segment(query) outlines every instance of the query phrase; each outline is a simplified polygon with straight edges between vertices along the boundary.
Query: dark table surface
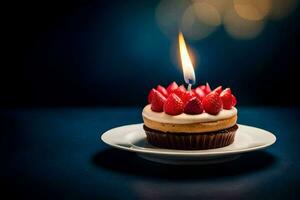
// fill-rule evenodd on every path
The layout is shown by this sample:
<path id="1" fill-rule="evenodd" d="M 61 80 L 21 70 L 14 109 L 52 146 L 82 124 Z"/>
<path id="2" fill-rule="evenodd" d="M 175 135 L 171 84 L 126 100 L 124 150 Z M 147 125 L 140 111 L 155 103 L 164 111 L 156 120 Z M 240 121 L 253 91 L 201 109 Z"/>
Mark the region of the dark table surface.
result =
<path id="1" fill-rule="evenodd" d="M 144 160 L 131 153 L 111 148 L 100 141 L 100 134 L 111 128 L 122 125 L 141 122 L 141 108 L 67 108 L 1 109 L 1 119 L 0 148 L 1 160 L 0 173 L 1 191 L 0 196 L 8 194 L 12 197 L 18 197 L 22 199 L 42 198 L 47 199 L 61 198 L 66 199 L 90 198 L 107 199 L 180 199 L 186 197 L 201 199 L 213 198 L 218 199 L 279 199 L 291 197 L 297 198 L 300 193 L 300 109 L 289 108 L 241 107 L 239 111 L 239 123 L 256 126 L 273 132 L 277 137 L 277 142 L 269 148 L 264 150 L 245 154 L 237 160 L 221 164 L 202 166 L 171 166 L 154 163 Z"/>

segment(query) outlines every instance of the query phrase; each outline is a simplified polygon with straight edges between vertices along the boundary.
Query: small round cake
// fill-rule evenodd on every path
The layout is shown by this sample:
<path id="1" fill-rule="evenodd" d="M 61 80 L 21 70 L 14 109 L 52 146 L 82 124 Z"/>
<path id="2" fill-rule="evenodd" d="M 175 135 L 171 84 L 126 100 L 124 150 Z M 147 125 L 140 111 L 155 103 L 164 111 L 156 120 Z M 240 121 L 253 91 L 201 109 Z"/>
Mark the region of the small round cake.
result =
<path id="1" fill-rule="evenodd" d="M 236 99 L 229 88 L 222 90 L 221 86 L 212 91 L 208 84 L 200 86 L 193 90 L 188 91 L 182 86 L 178 87 L 176 83 L 172 82 L 167 89 L 161 86 L 151 90 L 148 97 L 149 104 L 144 107 L 142 114 L 147 141 L 151 144 L 163 148 L 189 150 L 218 148 L 223 147 L 233 143 L 236 131 L 238 129 L 237 122 L 237 110 L 234 106 L 236 105 Z"/>

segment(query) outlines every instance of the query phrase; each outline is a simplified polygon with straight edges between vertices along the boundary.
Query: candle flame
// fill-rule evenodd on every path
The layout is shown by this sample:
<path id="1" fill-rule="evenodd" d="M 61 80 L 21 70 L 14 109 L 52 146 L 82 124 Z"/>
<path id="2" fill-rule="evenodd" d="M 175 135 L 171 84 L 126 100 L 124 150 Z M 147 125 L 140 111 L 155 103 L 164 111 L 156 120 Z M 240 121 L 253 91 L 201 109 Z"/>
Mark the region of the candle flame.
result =
<path id="1" fill-rule="evenodd" d="M 195 75 L 193 65 L 190 58 L 186 45 L 182 32 L 180 32 L 178 36 L 179 44 L 179 48 L 181 60 L 183 70 L 184 78 L 185 82 L 188 84 L 194 84 L 196 80 L 195 77 Z"/>

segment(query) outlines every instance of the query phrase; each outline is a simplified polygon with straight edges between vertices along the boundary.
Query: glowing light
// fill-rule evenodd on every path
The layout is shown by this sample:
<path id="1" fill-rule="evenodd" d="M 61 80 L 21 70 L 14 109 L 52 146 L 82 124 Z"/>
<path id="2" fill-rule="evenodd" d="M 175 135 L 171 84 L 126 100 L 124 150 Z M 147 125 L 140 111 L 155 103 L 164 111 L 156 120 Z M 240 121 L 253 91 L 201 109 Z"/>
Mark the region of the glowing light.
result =
<path id="1" fill-rule="evenodd" d="M 161 0 L 156 9 L 156 19 L 160 29 L 167 37 L 173 40 L 176 37 L 179 29 L 183 32 L 186 38 L 193 40 L 200 40 L 206 38 L 211 34 L 222 24 L 230 36 L 239 39 L 251 39 L 257 36 L 263 29 L 266 21 L 272 19 L 280 19 L 289 15 L 297 6 L 299 1 L 295 0 Z"/>
<path id="2" fill-rule="evenodd" d="M 217 9 L 213 6 L 207 3 L 194 3 L 193 6 L 197 15 L 198 19 L 201 20 L 207 24 L 213 26 L 217 26 L 221 24 L 221 18 L 219 13 Z"/>
<path id="3" fill-rule="evenodd" d="M 200 2 L 208 4 L 216 9 L 221 17 L 222 17 L 227 10 L 232 8 L 232 0 L 193 0 L 194 3 L 196 3 Z"/>
<path id="4" fill-rule="evenodd" d="M 226 14 L 224 18 L 224 23 L 225 29 L 228 33 L 230 35 L 235 38 L 240 39 L 251 39 L 256 37 L 263 30 L 264 26 L 264 21 L 252 21 L 246 20 L 240 17 L 235 11 L 236 10 L 231 10 L 226 13 Z"/>
<path id="5" fill-rule="evenodd" d="M 173 39 L 177 36 L 179 27 L 181 22 L 182 16 L 185 10 L 189 5 L 189 2 L 184 0 L 162 0 L 157 6 L 155 14 L 157 22 L 161 31 L 168 37 Z"/>
<path id="6" fill-rule="evenodd" d="M 185 82 L 188 84 L 194 84 L 196 80 L 195 77 L 195 75 L 193 65 L 191 61 L 185 41 L 182 33 L 180 32 L 178 36 L 179 46 L 180 55 L 183 71 Z"/>
<path id="7" fill-rule="evenodd" d="M 216 28 L 218 26 L 221 24 L 221 18 L 218 12 L 214 7 L 209 4 L 200 2 L 202 3 L 195 3 L 186 9 L 183 15 L 181 25 L 181 30 L 183 31 L 187 38 L 194 40 L 199 40 L 204 38 L 211 34 Z"/>
<path id="8" fill-rule="evenodd" d="M 261 20 L 265 17 L 266 17 L 269 12 L 270 12 L 272 4 L 272 1 L 270 0 L 234 0 L 233 2 L 234 8 L 238 15 L 243 18 L 249 20 Z"/>

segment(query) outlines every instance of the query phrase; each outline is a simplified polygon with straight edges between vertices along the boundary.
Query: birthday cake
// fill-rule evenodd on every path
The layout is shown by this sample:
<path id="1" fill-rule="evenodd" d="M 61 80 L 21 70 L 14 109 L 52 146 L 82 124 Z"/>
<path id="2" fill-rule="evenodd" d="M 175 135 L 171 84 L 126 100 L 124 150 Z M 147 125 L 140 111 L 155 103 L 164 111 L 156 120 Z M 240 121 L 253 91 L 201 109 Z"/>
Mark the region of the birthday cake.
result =
<path id="1" fill-rule="evenodd" d="M 197 86 L 196 89 L 187 90 L 183 85 L 179 86 L 174 82 L 166 88 L 159 85 L 156 89 L 152 89 L 148 96 L 148 105 L 145 106 L 142 113 L 144 124 L 144 129 L 149 143 L 155 146 L 163 148 L 188 150 L 201 149 L 207 149 L 224 147 L 233 143 L 236 131 L 238 127 L 236 123 L 237 119 L 236 99 L 229 88 L 224 89 L 220 86 L 211 91 L 209 84 Z"/>

